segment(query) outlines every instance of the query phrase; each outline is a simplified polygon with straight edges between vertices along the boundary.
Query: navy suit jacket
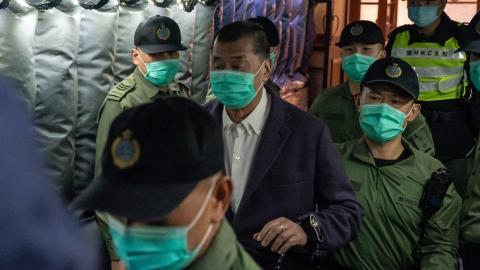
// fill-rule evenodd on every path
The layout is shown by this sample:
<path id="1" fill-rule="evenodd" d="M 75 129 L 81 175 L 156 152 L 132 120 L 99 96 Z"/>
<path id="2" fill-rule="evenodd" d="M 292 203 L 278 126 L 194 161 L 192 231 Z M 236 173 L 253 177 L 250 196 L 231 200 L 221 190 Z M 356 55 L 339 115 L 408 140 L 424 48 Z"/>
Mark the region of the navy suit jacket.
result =
<path id="1" fill-rule="evenodd" d="M 238 209 L 234 216 L 230 210 L 227 216 L 241 243 L 263 269 L 273 269 L 279 257 L 253 239 L 253 235 L 261 230 L 265 224 L 274 219 L 284 217 L 295 221 L 302 217 L 313 215 L 320 226 L 319 230 L 321 242 L 310 232 L 307 246 L 315 246 L 315 250 L 333 251 L 345 245 L 356 236 L 361 222 L 362 210 L 356 199 L 341 162 L 340 156 L 331 140 L 327 126 L 320 120 L 284 101 L 267 88 L 271 98 L 271 108 L 263 130 L 247 185 Z M 288 251 L 283 260 L 282 269 L 310 269 L 313 267 L 307 263 L 309 256 L 301 255 L 311 253 Z M 204 106 L 222 125 L 223 105 L 214 100 Z"/>

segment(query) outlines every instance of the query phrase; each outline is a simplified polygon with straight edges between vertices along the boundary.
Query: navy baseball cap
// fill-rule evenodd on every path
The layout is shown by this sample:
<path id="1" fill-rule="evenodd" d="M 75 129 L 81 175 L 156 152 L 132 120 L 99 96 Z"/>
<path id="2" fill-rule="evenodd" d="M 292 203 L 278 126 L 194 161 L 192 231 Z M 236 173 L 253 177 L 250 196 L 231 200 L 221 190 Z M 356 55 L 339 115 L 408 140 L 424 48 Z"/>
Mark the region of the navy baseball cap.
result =
<path id="1" fill-rule="evenodd" d="M 360 20 L 351 23 L 346 26 L 343 30 L 341 34 L 340 41 L 335 44 L 339 47 L 343 47 L 349 45 L 353 43 L 374 44 L 380 44 L 384 45 L 385 39 L 382 31 L 376 23 L 369 21 L 364 20 Z"/>
<path id="2" fill-rule="evenodd" d="M 156 100 L 150 103 L 138 106 L 121 113 L 112 123 L 102 162 L 102 175 L 96 179 L 74 202 L 73 207 L 79 209 L 103 211 L 115 215 L 138 220 L 161 220 L 180 204 L 192 191 L 200 181 L 224 170 L 224 162 L 223 139 L 220 127 L 215 119 L 199 105 L 192 101 L 179 97 L 171 97 Z"/>
<path id="3" fill-rule="evenodd" d="M 181 43 L 181 34 L 179 26 L 175 21 L 168 17 L 157 15 L 156 16 L 148 18 L 137 27 L 134 37 L 134 45 L 143 51 L 148 54 L 155 54 L 165 52 L 170 52 L 187 50 L 187 47 Z"/>
<path id="4" fill-rule="evenodd" d="M 361 87 L 371 85 L 377 83 L 384 83 L 392 85 L 402 90 L 411 96 L 415 100 L 417 100 L 419 96 L 419 83 L 417 74 L 413 67 L 406 62 L 398 58 L 388 57 L 377 60 L 373 63 L 367 71 L 361 83 Z"/>

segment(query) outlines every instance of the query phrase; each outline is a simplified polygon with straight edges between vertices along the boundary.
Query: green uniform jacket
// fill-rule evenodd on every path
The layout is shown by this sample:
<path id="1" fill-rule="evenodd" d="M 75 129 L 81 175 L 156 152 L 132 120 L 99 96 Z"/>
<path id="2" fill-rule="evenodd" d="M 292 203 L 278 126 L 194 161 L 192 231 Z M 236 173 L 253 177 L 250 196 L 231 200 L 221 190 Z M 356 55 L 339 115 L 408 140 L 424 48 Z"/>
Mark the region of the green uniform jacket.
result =
<path id="1" fill-rule="evenodd" d="M 477 141 L 475 153 L 470 161 L 469 168 L 470 173 L 469 176 L 467 192 L 465 198 L 463 208 L 463 215 L 461 228 L 462 232 L 462 239 L 467 242 L 471 243 L 480 244 L 480 137 Z"/>
<path id="2" fill-rule="evenodd" d="M 95 168 L 95 177 L 101 174 L 101 159 L 106 142 L 107 142 L 110 126 L 114 119 L 122 112 L 127 109 L 152 101 L 157 98 L 164 96 L 178 96 L 189 97 L 189 88 L 184 84 L 177 82 L 171 83 L 165 91 L 160 91 L 159 88 L 148 82 L 138 68 L 130 76 L 113 87 L 108 93 L 99 111 L 99 119 L 96 143 Z"/>
<path id="3" fill-rule="evenodd" d="M 444 167 L 438 160 L 412 147 L 405 140 L 404 143 L 412 153 L 408 158 L 390 166 L 377 167 L 364 139 L 359 139 L 339 145 L 339 149 L 348 176 L 356 192 L 357 197 L 364 210 L 363 225 L 356 240 L 352 241 L 335 255 L 336 262 L 348 268 L 365 270 L 386 269 L 405 269 L 414 263 L 412 253 L 419 239 L 419 225 L 422 216 L 422 212 L 418 205 L 421 199 L 424 187 L 434 171 Z M 455 270 L 457 263 L 459 224 L 461 201 L 452 184 L 444 199 L 442 207 L 428 222 L 425 235 L 421 242 L 421 269 L 444 270 Z"/>
<path id="4" fill-rule="evenodd" d="M 234 231 L 226 220 L 224 220 L 218 232 L 206 253 L 189 267 L 186 269 L 193 270 L 259 270 L 261 269 L 244 249 L 237 240 Z"/>
<path id="5" fill-rule="evenodd" d="M 101 160 L 104 149 L 107 142 L 109 130 L 112 122 L 120 113 L 127 109 L 146 103 L 150 102 L 157 98 L 164 96 L 176 96 L 189 97 L 189 88 L 183 84 L 176 82 L 172 83 L 163 91 L 146 80 L 138 68 L 131 75 L 112 88 L 108 93 L 99 111 L 99 115 L 98 128 L 96 142 L 95 165 L 95 178 L 101 174 Z M 104 221 L 104 217 L 97 220 L 104 239 L 106 243 L 110 256 L 112 260 L 119 260 L 115 254 L 109 233 L 108 226 Z"/>
<path id="6" fill-rule="evenodd" d="M 336 143 L 341 143 L 362 137 L 363 133 L 359 124 L 358 118 L 359 116 L 356 110 L 354 102 L 347 83 L 343 83 L 333 88 L 324 90 L 315 100 L 310 109 L 310 113 L 324 120 L 330 130 L 332 139 Z M 408 125 L 403 135 L 405 139 L 417 149 L 426 153 L 433 155 L 435 151 L 432 135 L 424 117 L 421 114 L 417 119 Z"/>

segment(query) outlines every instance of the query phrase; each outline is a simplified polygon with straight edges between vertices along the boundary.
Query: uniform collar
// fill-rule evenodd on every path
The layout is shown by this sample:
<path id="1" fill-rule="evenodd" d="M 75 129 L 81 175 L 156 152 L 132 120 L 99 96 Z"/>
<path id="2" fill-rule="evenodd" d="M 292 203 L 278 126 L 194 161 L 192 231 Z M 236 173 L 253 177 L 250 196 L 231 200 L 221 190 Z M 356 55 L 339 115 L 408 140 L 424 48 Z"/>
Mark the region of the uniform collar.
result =
<path id="1" fill-rule="evenodd" d="M 157 95 L 161 94 L 166 95 L 168 92 L 168 88 L 162 87 L 164 88 L 160 88 L 147 81 L 145 77 L 142 73 L 138 67 L 137 67 L 134 72 L 135 81 L 138 86 L 137 90 L 143 91 L 148 98 L 151 99 L 155 98 Z"/>
<path id="2" fill-rule="evenodd" d="M 410 30 L 410 39 L 409 44 L 412 44 L 416 42 L 432 42 L 444 45 L 446 41 L 454 36 L 456 31 L 457 23 L 451 20 L 449 16 L 443 11 L 440 17 L 441 21 L 439 25 L 433 34 L 430 38 L 428 38 L 418 32 L 418 28 L 415 24 Z"/>
<path id="3" fill-rule="evenodd" d="M 363 162 L 376 167 L 375 161 L 373 156 L 366 142 L 365 141 L 364 137 L 360 138 L 362 139 L 357 140 L 353 148 L 352 155 L 355 158 Z M 404 160 L 399 162 L 400 163 L 406 162 L 411 159 L 410 158 L 415 155 L 415 152 L 410 144 L 403 137 L 402 139 L 402 143 L 406 149 L 407 148 L 412 154 L 411 157 L 408 158 Z"/>
<path id="4" fill-rule="evenodd" d="M 216 269 L 231 269 L 232 266 L 238 258 L 238 246 L 236 238 L 232 228 L 224 218 L 221 225 L 219 229 L 210 245 L 207 250 L 205 254 L 192 264 L 188 269 L 193 270 Z"/>
<path id="5" fill-rule="evenodd" d="M 361 139 L 357 140 L 357 141 L 354 146 L 352 153 L 353 157 L 367 164 L 375 166 L 375 162 L 373 157 L 367 144 L 366 143 L 364 138 L 362 137 Z"/>
<path id="6" fill-rule="evenodd" d="M 348 99 L 349 100 L 353 100 L 352 95 L 349 88 L 348 82 L 345 82 L 340 85 L 340 95 Z"/>
<path id="7" fill-rule="evenodd" d="M 244 126 L 248 134 L 250 135 L 253 133 L 257 135 L 260 135 L 265 123 L 268 116 L 270 105 L 270 99 L 269 95 L 265 89 L 266 88 L 262 88 L 262 96 L 260 101 L 256 108 L 239 124 L 235 124 L 230 118 L 225 108 L 223 110 L 223 116 L 222 114 L 223 122 L 223 127 L 224 131 L 236 125 L 240 125 Z"/>

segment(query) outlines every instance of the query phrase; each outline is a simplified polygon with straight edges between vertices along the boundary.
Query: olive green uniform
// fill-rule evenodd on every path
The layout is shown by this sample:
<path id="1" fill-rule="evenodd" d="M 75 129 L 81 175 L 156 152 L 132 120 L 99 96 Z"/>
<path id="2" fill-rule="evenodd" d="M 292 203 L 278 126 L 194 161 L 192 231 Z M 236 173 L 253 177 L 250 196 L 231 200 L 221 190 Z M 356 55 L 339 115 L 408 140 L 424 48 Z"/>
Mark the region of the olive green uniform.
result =
<path id="1" fill-rule="evenodd" d="M 101 160 L 105 146 L 107 142 L 110 126 L 113 121 L 119 114 L 125 110 L 154 100 L 164 96 L 178 96 L 189 97 L 189 91 L 188 87 L 178 82 L 171 83 L 164 89 L 160 89 L 145 79 L 145 78 L 138 68 L 131 75 L 112 88 L 108 93 L 99 111 L 99 119 L 96 143 L 95 168 L 95 177 L 101 175 Z M 115 254 L 109 233 L 108 226 L 105 222 L 106 219 L 97 213 L 98 221 L 102 235 L 107 245 L 111 260 L 119 260 Z"/>
<path id="2" fill-rule="evenodd" d="M 431 177 L 432 172 L 444 167 L 440 162 L 429 155 L 417 150 L 404 140 L 404 144 L 411 154 L 406 158 L 392 165 L 378 167 L 363 138 L 339 145 L 344 166 L 355 190 L 359 201 L 364 209 L 363 225 L 356 240 L 352 241 L 335 255 L 336 262 L 346 268 L 371 270 L 380 269 L 405 269 L 414 263 L 412 253 L 419 239 L 419 224 L 422 218 L 422 211 L 418 206 L 422 196 L 424 187 Z M 421 254 L 421 269 L 450 270 L 456 269 L 458 248 L 459 216 L 461 205 L 461 200 L 451 184 L 447 192 L 440 210 L 428 221 L 424 237 L 421 242 L 420 250 Z"/>
<path id="3" fill-rule="evenodd" d="M 463 208 L 463 215 L 461 228 L 462 232 L 462 239 L 467 242 L 474 243 L 480 245 L 480 139 L 479 137 L 474 155 L 470 161 L 469 168 L 470 173 L 469 176 L 467 192 L 465 198 Z"/>
<path id="4" fill-rule="evenodd" d="M 224 220 L 213 241 L 204 255 L 187 268 L 191 270 L 260 270 L 261 269 L 244 249 L 237 240 L 234 232 L 228 222 Z"/>
<path id="5" fill-rule="evenodd" d="M 311 113 L 325 121 L 330 130 L 332 139 L 336 143 L 341 143 L 362 137 L 363 133 L 358 120 L 359 115 L 356 109 L 355 104 L 347 83 L 343 83 L 333 88 L 324 90 L 315 100 L 310 109 Z M 432 135 L 424 117 L 420 115 L 417 119 L 408 125 L 403 135 L 405 139 L 417 149 L 426 153 L 433 155 L 435 151 Z"/>
<path id="6" fill-rule="evenodd" d="M 99 120 L 96 143 L 95 176 L 100 175 L 101 169 L 101 159 L 108 136 L 109 129 L 112 122 L 122 111 L 152 101 L 157 98 L 164 96 L 178 96 L 189 97 L 189 88 L 184 84 L 177 82 L 172 83 L 165 89 L 163 91 L 145 79 L 145 78 L 138 68 L 131 75 L 112 88 L 108 93 L 99 111 Z"/>

